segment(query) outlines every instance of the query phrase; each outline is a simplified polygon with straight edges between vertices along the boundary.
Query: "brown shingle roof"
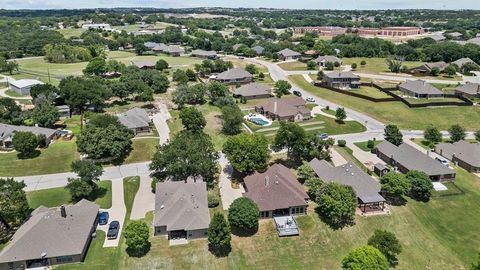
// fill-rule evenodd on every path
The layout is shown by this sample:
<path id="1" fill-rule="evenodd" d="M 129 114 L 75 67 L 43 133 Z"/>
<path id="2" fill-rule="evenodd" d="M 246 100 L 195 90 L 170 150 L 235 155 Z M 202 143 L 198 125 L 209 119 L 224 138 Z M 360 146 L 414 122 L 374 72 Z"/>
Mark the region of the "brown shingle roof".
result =
<path id="1" fill-rule="evenodd" d="M 309 114 L 310 110 L 305 107 L 305 101 L 301 97 L 293 96 L 288 96 L 280 98 L 275 97 L 267 100 L 263 103 L 256 106 L 258 108 L 262 108 L 266 112 L 277 115 L 281 117 L 294 116 L 298 114 L 298 113 L 303 114 Z"/>
<path id="2" fill-rule="evenodd" d="M 270 95 L 272 91 L 270 87 L 264 84 L 252 83 L 241 86 L 241 87 L 235 89 L 235 95 L 244 96 L 244 97 L 255 96 L 266 95 Z"/>

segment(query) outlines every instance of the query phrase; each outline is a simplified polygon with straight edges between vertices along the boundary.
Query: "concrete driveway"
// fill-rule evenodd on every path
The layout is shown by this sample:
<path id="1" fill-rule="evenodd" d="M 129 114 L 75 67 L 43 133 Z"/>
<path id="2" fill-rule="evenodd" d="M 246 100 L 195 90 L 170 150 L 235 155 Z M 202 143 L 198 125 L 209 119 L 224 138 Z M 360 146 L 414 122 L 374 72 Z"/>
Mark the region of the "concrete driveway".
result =
<path id="1" fill-rule="evenodd" d="M 242 185 L 237 189 L 232 188 L 231 181 L 231 177 L 233 170 L 232 166 L 230 164 L 224 154 L 220 154 L 219 163 L 221 166 L 221 172 L 219 178 L 219 184 L 220 192 L 223 208 L 225 210 L 227 210 L 235 199 L 240 198 L 245 191 Z"/>
<path id="2" fill-rule="evenodd" d="M 153 115 L 152 120 L 159 135 L 160 139 L 159 144 L 162 145 L 168 143 L 170 137 L 169 135 L 170 131 L 167 122 L 171 117 L 171 116 L 165 104 L 161 103 L 156 104 L 159 110 L 159 112 Z"/>
<path id="3" fill-rule="evenodd" d="M 107 225 L 99 225 L 98 228 L 106 233 L 108 232 L 108 227 L 111 221 L 119 221 L 120 225 L 120 229 L 118 233 L 118 238 L 110 240 L 106 238 L 103 247 L 116 247 L 118 246 L 122 230 L 123 230 L 126 213 L 126 209 L 124 200 L 123 179 L 119 178 L 120 179 L 112 179 L 112 207 L 108 209 L 102 209 L 99 211 L 107 211 L 109 214 L 109 221 Z"/>
<path id="4" fill-rule="evenodd" d="M 151 192 L 151 184 L 152 180 L 148 175 L 140 176 L 140 184 L 139 189 L 135 197 L 130 217 L 133 220 L 137 220 L 145 218 L 146 214 L 147 213 L 155 209 L 155 194 Z"/>

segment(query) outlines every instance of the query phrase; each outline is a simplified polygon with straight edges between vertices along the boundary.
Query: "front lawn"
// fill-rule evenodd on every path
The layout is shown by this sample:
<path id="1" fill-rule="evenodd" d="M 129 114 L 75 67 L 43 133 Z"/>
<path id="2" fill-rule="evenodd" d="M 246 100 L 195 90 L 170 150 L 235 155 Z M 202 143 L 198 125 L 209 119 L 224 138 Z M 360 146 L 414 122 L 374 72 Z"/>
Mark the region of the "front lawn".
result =
<path id="1" fill-rule="evenodd" d="M 377 73 L 390 72 L 385 58 L 369 58 L 356 57 L 352 58 L 342 58 L 342 65 L 352 66 L 350 64 L 356 63 L 357 65 L 356 72 Z M 420 66 L 424 63 L 420 61 L 406 61 L 402 63 L 402 66 L 407 66 L 408 68 L 412 68 Z M 362 60 L 366 61 L 366 65 L 362 66 L 360 64 Z"/>
<path id="2" fill-rule="evenodd" d="M 157 147 L 159 144 L 159 138 L 134 138 L 132 141 L 132 149 L 127 158 L 124 160 L 123 164 L 135 163 L 139 162 L 150 161 L 153 157 L 153 156 L 156 151 Z"/>
<path id="3" fill-rule="evenodd" d="M 60 206 L 64 204 L 71 204 L 71 197 L 69 191 L 63 187 L 56 187 L 58 188 L 53 188 L 27 192 L 27 199 L 30 207 L 34 209 L 42 205 L 46 207 L 56 207 Z M 98 186 L 106 190 L 106 192 L 98 197 L 95 201 L 101 208 L 107 209 L 111 207 L 112 201 L 112 184 L 110 180 L 98 181 Z"/>
<path id="4" fill-rule="evenodd" d="M 66 172 L 70 171 L 72 162 L 79 159 L 79 155 L 77 151 L 75 140 L 69 141 L 63 141 L 59 140 L 51 144 L 50 144 L 48 148 L 40 150 L 41 152 L 39 156 L 31 159 L 19 159 L 16 152 L 0 153 L 0 176 L 14 177 L 19 176 L 39 175 Z"/>
<path id="5" fill-rule="evenodd" d="M 308 70 L 307 65 L 308 64 L 298 61 L 293 61 L 289 62 L 286 62 L 278 64 L 278 66 L 287 71 L 301 71 Z M 313 69 L 312 71 L 314 71 Z"/>
<path id="6" fill-rule="evenodd" d="M 359 142 L 353 143 L 362 150 L 366 152 L 371 152 L 371 149 L 367 147 L 368 142 L 366 141 L 362 142 Z M 376 146 L 382 142 L 384 141 L 381 140 L 375 140 L 374 143 L 374 147 Z"/>
<path id="7" fill-rule="evenodd" d="M 400 102 L 376 103 L 368 101 L 358 98 L 344 95 L 322 88 L 317 87 L 310 84 L 300 75 L 294 75 L 289 77 L 292 82 L 303 89 L 319 97 L 366 114 L 384 123 L 390 123 L 398 125 L 402 129 L 419 130 L 423 130 L 431 124 L 442 130 L 447 130 L 452 124 L 458 124 L 469 130 L 476 130 L 479 128 L 480 116 L 480 106 L 448 107 L 424 108 L 412 109 Z"/>

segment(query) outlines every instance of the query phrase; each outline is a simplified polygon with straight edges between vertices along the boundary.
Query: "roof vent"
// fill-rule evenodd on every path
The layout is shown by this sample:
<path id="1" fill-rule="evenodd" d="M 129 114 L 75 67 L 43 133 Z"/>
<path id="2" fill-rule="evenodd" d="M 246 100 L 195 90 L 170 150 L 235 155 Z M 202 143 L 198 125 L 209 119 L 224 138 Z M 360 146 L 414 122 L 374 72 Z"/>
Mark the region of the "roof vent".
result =
<path id="1" fill-rule="evenodd" d="M 164 209 L 165 206 L 162 204 L 160 207 L 160 209 Z"/>
<path id="2" fill-rule="evenodd" d="M 264 180 L 265 182 L 265 187 L 269 186 L 269 176 L 266 176 Z"/>
<path id="3" fill-rule="evenodd" d="M 351 174 L 353 177 L 354 173 L 354 172 L 352 172 Z"/>

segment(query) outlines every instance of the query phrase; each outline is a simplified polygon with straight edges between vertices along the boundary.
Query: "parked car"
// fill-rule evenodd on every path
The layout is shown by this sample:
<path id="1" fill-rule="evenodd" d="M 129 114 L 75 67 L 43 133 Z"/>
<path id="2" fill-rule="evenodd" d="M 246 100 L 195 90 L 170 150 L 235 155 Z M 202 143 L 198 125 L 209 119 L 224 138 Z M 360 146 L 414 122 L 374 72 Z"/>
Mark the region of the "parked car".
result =
<path id="1" fill-rule="evenodd" d="M 440 157 L 436 157 L 435 159 L 440 162 L 444 165 L 448 167 L 449 165 L 449 161 L 447 159 Z"/>
<path id="2" fill-rule="evenodd" d="M 118 237 L 118 233 L 119 231 L 120 225 L 118 221 L 112 221 L 109 226 L 109 227 L 107 235 L 108 240 L 109 239 L 116 239 Z"/>
<path id="3" fill-rule="evenodd" d="M 296 90 L 295 91 L 294 89 L 293 94 L 300 97 L 302 96 L 302 93 Z"/>
<path id="4" fill-rule="evenodd" d="M 311 102 L 315 102 L 315 99 L 312 97 L 308 97 L 307 96 L 306 101 Z"/>
<path id="5" fill-rule="evenodd" d="M 98 218 L 98 224 L 101 225 L 106 225 L 108 222 L 109 217 L 109 213 L 107 212 L 100 212 Z"/>
<path id="6" fill-rule="evenodd" d="M 327 133 L 323 133 L 319 135 L 319 138 L 323 140 L 329 139 L 327 138 L 329 137 Z"/>

